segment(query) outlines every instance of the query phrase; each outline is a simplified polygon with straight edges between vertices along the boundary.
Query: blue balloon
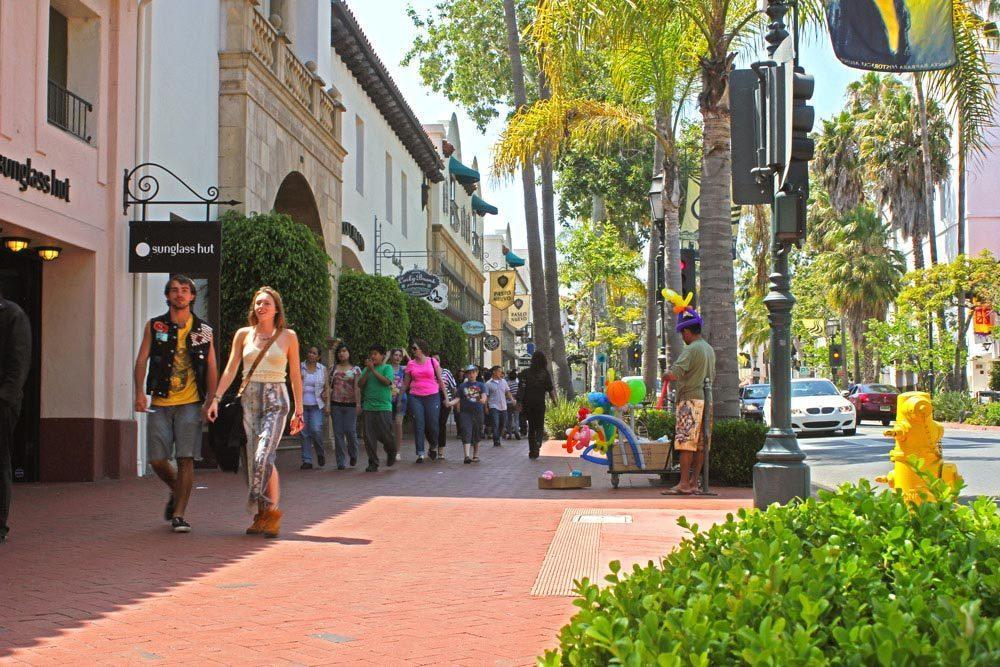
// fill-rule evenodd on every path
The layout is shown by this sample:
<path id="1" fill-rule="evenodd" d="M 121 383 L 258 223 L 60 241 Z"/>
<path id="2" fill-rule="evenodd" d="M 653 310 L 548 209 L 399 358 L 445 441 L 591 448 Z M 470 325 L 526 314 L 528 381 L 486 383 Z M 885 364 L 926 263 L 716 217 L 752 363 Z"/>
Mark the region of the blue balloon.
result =
<path id="1" fill-rule="evenodd" d="M 588 425 L 593 422 L 599 422 L 614 426 L 630 445 L 637 465 L 640 469 L 644 468 L 644 460 L 641 449 L 638 445 L 634 435 L 628 425 L 621 420 L 610 415 L 602 414 L 589 415 L 581 424 Z M 613 446 L 609 441 L 609 447 Z"/>
<path id="2" fill-rule="evenodd" d="M 591 392 L 587 394 L 587 402 L 593 407 L 601 407 L 607 409 L 611 407 L 610 401 L 609 400 L 604 392 Z"/>
<path id="3" fill-rule="evenodd" d="M 593 455 L 590 452 L 594 449 L 594 445 L 590 445 L 582 451 L 579 458 L 596 464 L 605 466 L 609 464 L 609 460 L 606 458 Z"/>

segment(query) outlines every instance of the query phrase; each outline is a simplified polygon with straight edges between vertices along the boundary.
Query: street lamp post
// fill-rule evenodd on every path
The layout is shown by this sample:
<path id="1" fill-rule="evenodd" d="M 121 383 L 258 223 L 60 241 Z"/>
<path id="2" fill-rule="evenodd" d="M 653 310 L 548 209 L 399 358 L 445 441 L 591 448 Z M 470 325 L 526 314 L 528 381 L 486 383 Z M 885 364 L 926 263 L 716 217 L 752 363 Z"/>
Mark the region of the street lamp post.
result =
<path id="1" fill-rule="evenodd" d="M 788 256 L 791 246 L 801 234 L 786 231 L 796 229 L 796 219 L 803 214 L 799 207 L 805 207 L 805 197 L 795 187 L 778 189 L 781 179 L 773 170 L 763 170 L 765 182 L 769 182 L 775 194 L 772 206 L 772 272 L 769 278 L 770 290 L 763 300 L 769 312 L 770 340 L 771 425 L 753 471 L 754 506 L 764 508 L 775 502 L 784 504 L 796 498 L 808 498 L 810 493 L 810 472 L 791 425 L 791 313 L 795 300 L 790 291 Z M 771 21 L 766 39 L 770 56 L 775 59 L 779 46 L 784 48 L 791 37 L 785 29 L 784 17 L 791 5 L 775 0 L 769 0 L 766 11 Z M 778 118 L 777 134 L 780 139 L 787 129 L 781 125 L 794 122 L 786 110 Z M 785 52 L 785 68 L 793 65 Z"/>
<path id="2" fill-rule="evenodd" d="M 653 176 L 649 193 L 648 192 L 652 219 L 656 227 L 658 238 L 658 245 L 656 257 L 656 297 L 659 311 L 660 333 L 657 358 L 660 362 L 660 374 L 666 371 L 666 344 L 668 333 L 666 329 L 666 313 L 665 300 L 662 294 L 662 290 L 665 286 L 665 242 L 665 218 L 663 200 L 663 187 L 664 179 L 663 174 L 659 173 Z"/>

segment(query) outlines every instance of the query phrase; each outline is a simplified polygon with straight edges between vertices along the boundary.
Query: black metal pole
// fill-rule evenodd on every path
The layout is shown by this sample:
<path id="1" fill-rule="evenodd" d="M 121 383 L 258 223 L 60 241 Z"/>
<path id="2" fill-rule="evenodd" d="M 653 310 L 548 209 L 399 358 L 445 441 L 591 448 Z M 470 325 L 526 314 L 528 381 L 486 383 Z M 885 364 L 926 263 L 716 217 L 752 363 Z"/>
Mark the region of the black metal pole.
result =
<path id="1" fill-rule="evenodd" d="M 771 354 L 769 364 L 771 391 L 771 425 L 753 471 L 754 501 L 755 508 L 765 508 L 775 502 L 785 504 L 796 498 L 807 498 L 810 493 L 810 472 L 791 426 L 791 313 L 795 300 L 790 291 L 788 256 L 791 244 L 778 240 L 778 230 L 788 227 L 779 216 L 796 215 L 796 211 L 772 205 L 772 272 L 770 276 L 770 290 L 763 300 L 769 312 Z M 788 4 L 770 0 L 766 11 L 771 21 L 767 38 L 769 54 L 773 56 L 777 48 L 788 36 L 783 19 L 789 8 Z M 772 189 L 777 180 L 772 173 Z"/>

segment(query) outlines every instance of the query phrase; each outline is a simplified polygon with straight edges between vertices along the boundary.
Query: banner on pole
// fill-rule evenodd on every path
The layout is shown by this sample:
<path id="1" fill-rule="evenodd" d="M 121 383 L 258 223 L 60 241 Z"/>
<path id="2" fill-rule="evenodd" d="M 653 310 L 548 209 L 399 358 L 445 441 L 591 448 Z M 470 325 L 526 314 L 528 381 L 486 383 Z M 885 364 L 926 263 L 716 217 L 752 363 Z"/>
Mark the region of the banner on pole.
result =
<path id="1" fill-rule="evenodd" d="M 826 14 L 829 31 L 835 54 L 841 62 L 852 68 L 891 72 L 914 72 L 947 69 L 956 63 L 952 4 L 951 0 L 826 0 Z"/>
<path id="2" fill-rule="evenodd" d="M 516 330 L 522 329 L 528 324 L 530 317 L 530 295 L 516 295 L 511 306 L 508 311 L 508 323 Z"/>
<path id="3" fill-rule="evenodd" d="M 513 304 L 516 284 L 516 272 L 513 270 L 490 271 L 490 297 L 489 302 L 492 306 L 501 310 L 506 310 Z"/>

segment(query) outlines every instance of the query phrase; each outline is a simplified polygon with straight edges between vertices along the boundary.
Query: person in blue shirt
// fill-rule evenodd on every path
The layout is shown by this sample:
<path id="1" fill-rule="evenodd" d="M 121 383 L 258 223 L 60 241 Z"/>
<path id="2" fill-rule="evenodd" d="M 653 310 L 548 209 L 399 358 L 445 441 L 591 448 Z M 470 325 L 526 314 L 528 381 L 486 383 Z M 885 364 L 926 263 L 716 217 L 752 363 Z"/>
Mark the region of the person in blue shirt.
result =
<path id="1" fill-rule="evenodd" d="M 487 400 L 487 386 L 482 382 L 478 381 L 478 367 L 470 364 L 465 369 L 465 380 L 457 388 L 458 397 L 452 401 L 452 405 L 460 405 L 458 416 L 461 435 L 465 454 L 464 463 L 468 464 L 479 461 L 478 457 L 479 441 L 483 429 L 484 411 Z"/>

